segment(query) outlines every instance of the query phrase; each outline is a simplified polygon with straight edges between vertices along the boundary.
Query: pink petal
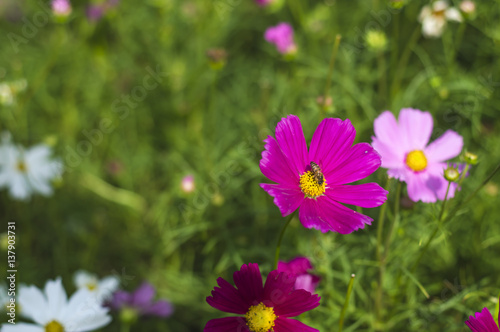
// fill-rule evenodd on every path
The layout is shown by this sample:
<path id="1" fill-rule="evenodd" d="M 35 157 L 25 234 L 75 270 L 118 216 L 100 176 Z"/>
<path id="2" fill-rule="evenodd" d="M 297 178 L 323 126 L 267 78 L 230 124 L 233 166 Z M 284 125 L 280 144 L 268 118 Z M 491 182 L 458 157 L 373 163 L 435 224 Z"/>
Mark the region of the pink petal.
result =
<path id="1" fill-rule="evenodd" d="M 431 203 L 436 202 L 437 198 L 432 188 L 430 188 L 428 184 L 432 184 L 436 185 L 438 179 L 434 177 L 434 181 L 431 179 L 429 182 L 429 175 L 427 171 L 424 171 L 419 173 L 415 173 L 411 171 L 406 171 L 405 181 L 407 184 L 407 189 L 409 198 L 414 202 L 421 201 L 425 203 Z"/>
<path id="2" fill-rule="evenodd" d="M 215 287 L 211 294 L 213 295 L 206 298 L 207 303 L 211 306 L 215 308 L 224 312 L 239 314 L 245 314 L 252 303 L 245 300 L 237 289 L 235 288 L 228 282 L 222 278 L 218 278 L 217 282 L 220 287 Z"/>
<path id="3" fill-rule="evenodd" d="M 433 120 L 432 115 L 428 112 L 422 112 L 422 111 L 410 108 L 405 108 L 400 111 L 398 119 L 402 140 L 404 140 L 406 144 L 406 151 L 419 150 L 423 150 L 429 141 L 433 127 Z"/>
<path id="4" fill-rule="evenodd" d="M 381 163 L 380 155 L 367 143 L 358 143 L 349 149 L 347 153 L 342 156 L 335 164 L 329 165 L 333 167 L 324 171 L 325 179 L 328 185 L 333 185 L 350 183 L 367 177 L 380 167 Z"/>
<path id="5" fill-rule="evenodd" d="M 464 323 L 474 332 L 498 332 L 500 331 L 493 318 L 491 314 L 487 308 L 483 308 L 483 309 L 480 313 L 478 312 L 475 313 L 476 317 L 472 316 L 469 316 L 469 320 Z"/>
<path id="6" fill-rule="evenodd" d="M 427 172 L 429 173 L 429 177 L 426 182 L 428 187 L 434 192 L 436 196 L 439 200 L 443 200 L 446 195 L 447 188 L 448 182 L 444 177 L 444 171 L 448 166 L 444 163 L 437 163 L 428 166 Z M 451 183 L 450 188 L 448 194 L 448 199 L 453 198 L 457 185 L 456 183 Z"/>
<path id="7" fill-rule="evenodd" d="M 299 182 L 299 174 L 291 170 L 293 166 L 292 166 L 281 150 L 276 141 L 273 137 L 269 136 L 265 141 L 265 149 L 262 153 L 262 158 L 260 161 L 260 169 L 265 176 L 272 181 L 281 184 L 294 184 Z"/>
<path id="8" fill-rule="evenodd" d="M 282 185 L 278 184 L 259 184 L 270 196 L 274 197 L 274 201 L 275 205 L 279 208 L 283 216 L 287 216 L 297 209 L 304 200 L 304 194 L 300 191 L 299 183 L 295 188 Z"/>
<path id="9" fill-rule="evenodd" d="M 313 161 L 319 165 L 325 175 L 330 173 L 328 172 L 338 164 L 338 160 L 342 160 L 343 156 L 347 154 L 354 141 L 356 131 L 349 120 L 342 121 L 341 119 L 328 118 L 323 120 L 317 128 L 314 134 L 310 145 L 309 158 L 308 162 Z"/>
<path id="10" fill-rule="evenodd" d="M 301 289 L 311 293 L 314 293 L 317 286 L 318 286 L 320 279 L 318 276 L 310 274 L 305 274 L 298 276 L 295 283 L 295 289 Z"/>
<path id="11" fill-rule="evenodd" d="M 389 147 L 391 151 L 395 156 L 404 157 L 405 152 L 406 148 L 402 143 L 401 135 L 400 131 L 399 126 L 393 114 L 389 111 L 385 111 L 376 118 L 374 122 L 374 131 L 376 138 L 380 143 Z M 380 154 L 382 152 L 377 149 L 374 145 L 374 147 Z M 383 154 L 382 158 L 386 157 Z"/>
<path id="12" fill-rule="evenodd" d="M 338 203 L 337 203 L 327 196 L 322 196 L 315 199 L 305 199 L 299 210 L 299 219 L 304 227 L 317 229 L 323 232 L 333 231 L 343 234 L 348 234 L 365 226 L 365 224 L 371 224 L 372 219 L 369 217 L 358 213 Z"/>
<path id="13" fill-rule="evenodd" d="M 226 317 L 224 318 L 213 319 L 207 322 L 203 331 L 206 332 L 250 332 L 243 317 Z"/>
<path id="14" fill-rule="evenodd" d="M 294 319 L 288 319 L 278 318 L 275 322 L 274 332 L 319 332 L 319 330 L 315 329 L 304 324 Z"/>
<path id="15" fill-rule="evenodd" d="M 381 167 L 385 168 L 389 168 L 389 169 L 402 167 L 404 165 L 405 157 L 405 152 L 400 152 L 397 148 L 399 144 L 398 141 L 396 141 L 390 144 L 384 143 L 376 137 L 372 137 L 372 146 L 381 157 Z"/>
<path id="16" fill-rule="evenodd" d="M 249 304 L 254 305 L 258 304 L 261 300 L 263 295 L 263 287 L 262 278 L 258 264 L 252 263 L 247 264 L 249 265 L 244 264 L 239 271 L 234 272 L 233 277 L 234 282 L 238 290 L 245 302 Z"/>
<path id="17" fill-rule="evenodd" d="M 380 206 L 386 201 L 388 192 L 375 183 L 365 183 L 367 184 L 351 185 L 343 185 L 329 186 L 326 195 L 335 201 L 346 204 L 354 205 L 366 208 L 371 208 Z"/>
<path id="18" fill-rule="evenodd" d="M 289 115 L 288 117 L 284 118 L 277 124 L 276 131 L 276 138 L 277 142 L 289 164 L 293 173 L 299 175 L 303 173 L 308 162 L 307 159 L 308 156 L 306 143 L 299 118 L 294 115 Z"/>
<path id="19" fill-rule="evenodd" d="M 463 146 L 463 139 L 460 135 L 455 132 L 451 130 L 447 130 L 444 134 L 431 143 L 425 150 L 424 152 L 428 162 L 441 162 L 446 161 L 455 157 L 460 154 Z"/>

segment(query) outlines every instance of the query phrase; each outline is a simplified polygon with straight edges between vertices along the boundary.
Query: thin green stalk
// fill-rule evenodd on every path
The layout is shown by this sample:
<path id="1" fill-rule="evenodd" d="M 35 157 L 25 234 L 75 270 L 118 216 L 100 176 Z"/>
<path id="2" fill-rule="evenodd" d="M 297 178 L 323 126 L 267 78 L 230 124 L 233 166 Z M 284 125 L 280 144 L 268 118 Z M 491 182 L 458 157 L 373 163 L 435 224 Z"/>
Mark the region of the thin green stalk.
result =
<path id="1" fill-rule="evenodd" d="M 276 249 L 275 256 L 274 266 L 274 270 L 277 269 L 278 262 L 279 258 L 281 243 L 286 229 L 295 215 L 296 212 L 293 212 L 288 218 L 280 233 Z"/>
<path id="2" fill-rule="evenodd" d="M 461 186 L 464 179 L 468 171 L 470 165 L 468 164 L 467 163 L 464 169 L 464 170 L 460 176 L 458 183 L 458 187 L 460 187 Z"/>
<path id="3" fill-rule="evenodd" d="M 341 313 L 339 320 L 339 332 L 342 332 L 344 321 L 344 319 L 348 304 L 349 304 L 350 297 L 353 287 L 355 276 L 355 274 L 352 274 L 349 282 L 346 296 L 345 300 Z"/>
<path id="4" fill-rule="evenodd" d="M 414 31 L 407 44 L 402 54 L 395 73 L 393 81 L 391 85 L 391 96 L 394 97 L 398 90 L 408 62 L 412 50 L 418 40 L 420 36 L 420 26 L 417 26 Z"/>
<path id="5" fill-rule="evenodd" d="M 130 324 L 124 323 L 123 324 L 122 322 L 120 331 L 123 332 L 130 332 L 130 328 L 131 328 Z"/>
<path id="6" fill-rule="evenodd" d="M 387 236 L 383 252 L 380 257 L 379 262 L 379 279 L 376 296 L 375 305 L 377 321 L 380 322 L 382 318 L 383 306 L 383 287 L 385 275 L 386 262 L 388 255 L 393 232 L 396 224 L 399 222 L 399 212 L 400 198 L 402 186 L 402 182 L 399 181 L 396 192 L 394 211 L 393 220 L 391 224 L 389 232 Z"/>
<path id="7" fill-rule="evenodd" d="M 432 240 L 436 235 L 441 225 L 443 225 L 452 219 L 459 210 L 461 208 L 470 202 L 475 195 L 487 184 L 500 169 L 500 164 L 498 164 L 494 170 L 490 174 L 468 197 L 463 200 L 458 201 L 455 205 L 453 209 L 442 221 L 435 229 L 431 236 L 423 248 L 417 260 L 412 268 L 412 271 L 416 271 L 415 270 Z"/>
<path id="8" fill-rule="evenodd" d="M 324 119 L 326 116 L 326 105 L 328 97 L 331 84 L 332 77 L 334 69 L 339 46 L 342 36 L 339 34 L 337 34 L 335 40 L 330 60 L 328 73 L 327 76 L 323 98 L 323 105 L 321 105 L 320 120 Z"/>
<path id="9" fill-rule="evenodd" d="M 380 261 L 381 256 L 382 238 L 383 228 L 385 219 L 386 211 L 388 205 L 387 201 L 385 204 L 383 204 L 380 210 L 378 219 L 377 238 L 376 255 L 378 260 Z M 388 190 L 390 186 L 391 180 L 391 178 L 388 178 L 386 182 L 385 190 L 389 191 Z"/>

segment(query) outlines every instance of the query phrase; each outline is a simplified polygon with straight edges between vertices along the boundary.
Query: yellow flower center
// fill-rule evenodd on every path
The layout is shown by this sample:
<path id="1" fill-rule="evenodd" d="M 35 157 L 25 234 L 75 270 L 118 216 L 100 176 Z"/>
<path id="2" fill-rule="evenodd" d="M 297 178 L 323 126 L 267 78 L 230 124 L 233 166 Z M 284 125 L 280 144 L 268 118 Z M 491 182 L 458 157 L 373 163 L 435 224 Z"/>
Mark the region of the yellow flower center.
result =
<path id="1" fill-rule="evenodd" d="M 300 186 L 301 190 L 305 195 L 306 197 L 311 198 L 315 198 L 324 194 L 326 187 L 326 181 L 323 180 L 321 186 L 318 182 L 313 172 L 312 171 L 308 171 L 300 176 Z"/>
<path id="2" fill-rule="evenodd" d="M 87 289 L 91 291 L 92 291 L 96 290 L 97 286 L 98 285 L 94 282 L 90 282 L 86 284 Z"/>
<path id="3" fill-rule="evenodd" d="M 22 172 L 23 173 L 27 172 L 27 167 L 25 163 L 25 162 L 20 160 L 20 162 L 19 160 L 16 166 L 18 171 Z"/>
<path id="4" fill-rule="evenodd" d="M 273 331 L 273 327 L 275 326 L 275 321 L 277 318 L 272 307 L 266 307 L 262 302 L 255 306 L 251 306 L 245 316 L 248 328 L 254 332 L 264 332 Z"/>
<path id="5" fill-rule="evenodd" d="M 427 160 L 425 154 L 420 150 L 416 150 L 409 152 L 406 157 L 406 161 L 405 161 L 408 167 L 412 170 L 416 172 L 419 172 L 423 170 L 427 167 Z"/>
<path id="6" fill-rule="evenodd" d="M 64 329 L 62 325 L 58 322 L 54 320 L 53 320 L 45 326 L 45 332 L 64 332 Z"/>

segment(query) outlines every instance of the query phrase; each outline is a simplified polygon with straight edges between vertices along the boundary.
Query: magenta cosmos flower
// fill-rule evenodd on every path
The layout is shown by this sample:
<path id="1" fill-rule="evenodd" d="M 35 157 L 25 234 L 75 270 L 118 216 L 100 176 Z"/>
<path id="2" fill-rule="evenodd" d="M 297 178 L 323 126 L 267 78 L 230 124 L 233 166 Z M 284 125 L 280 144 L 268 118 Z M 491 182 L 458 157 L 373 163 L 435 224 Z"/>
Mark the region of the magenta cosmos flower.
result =
<path id="1" fill-rule="evenodd" d="M 264 286 L 258 264 L 250 263 L 246 265 L 242 265 L 241 269 L 233 274 L 233 278 L 236 288 L 222 278 L 217 279 L 218 286 L 212 292 L 212 296 L 207 297 L 207 303 L 218 310 L 245 316 L 220 318 L 211 320 L 205 325 L 204 332 L 266 332 L 270 331 L 279 332 L 319 332 L 318 330 L 310 327 L 294 319 L 288 318 L 297 316 L 304 312 L 314 309 L 319 305 L 320 297 L 303 290 L 293 290 L 296 278 L 286 273 L 275 270 L 269 273 Z"/>
<path id="2" fill-rule="evenodd" d="M 462 149 L 463 143 L 462 137 L 452 130 L 448 130 L 432 143 L 428 144 L 433 128 L 433 121 L 431 113 L 409 108 L 401 109 L 397 122 L 392 112 L 384 111 L 374 122 L 375 137 L 372 137 L 373 141 L 372 146 L 382 155 L 382 168 L 388 168 L 388 175 L 407 183 L 408 197 L 413 201 L 434 202 L 438 199 L 443 200 L 445 196 L 448 183 L 444 177 L 444 171 L 447 166 L 446 161 L 459 155 Z M 457 185 L 453 183 L 450 188 L 448 198 L 453 197 Z"/>
<path id="3" fill-rule="evenodd" d="M 255 1 L 258 5 L 263 7 L 269 5 L 271 3 L 272 3 L 273 0 L 255 0 Z"/>
<path id="4" fill-rule="evenodd" d="M 276 139 L 268 135 L 259 168 L 266 177 L 278 184 L 263 184 L 259 185 L 273 198 L 283 216 L 287 216 L 299 208 L 299 219 L 304 227 L 317 229 L 323 232 L 332 231 L 344 234 L 350 233 L 371 223 L 371 218 L 350 209 L 339 203 L 356 205 L 367 208 L 380 206 L 387 198 L 387 192 L 376 183 L 349 185 L 345 184 L 363 179 L 380 167 L 381 159 L 377 152 L 367 143 L 353 144 L 356 132 L 350 121 L 331 118 L 324 119 L 315 131 L 308 151 L 300 121 L 297 116 L 291 115 L 279 122 L 276 128 Z"/>
<path id="5" fill-rule="evenodd" d="M 464 323 L 474 332 L 500 332 L 500 330 L 495 322 L 493 317 L 490 312 L 487 308 L 483 308 L 482 312 L 475 312 L 476 317 L 470 315 L 469 319 Z M 499 317 L 499 323 L 500 321 L 500 315 Z"/>
<path id="6" fill-rule="evenodd" d="M 294 41 L 294 33 L 293 29 L 291 25 L 283 22 L 284 23 L 280 23 L 274 27 L 271 27 L 267 29 L 264 36 L 266 41 L 275 45 L 278 51 L 282 54 L 291 54 L 295 53 L 297 49 L 296 45 Z"/>
<path id="7" fill-rule="evenodd" d="M 305 257 L 296 257 L 289 262 L 279 261 L 277 268 L 278 272 L 283 272 L 288 273 L 292 275 L 296 278 L 294 289 L 302 289 L 307 291 L 313 294 L 320 280 L 320 277 L 310 273 L 308 271 L 312 270 L 312 265 L 309 259 Z"/>

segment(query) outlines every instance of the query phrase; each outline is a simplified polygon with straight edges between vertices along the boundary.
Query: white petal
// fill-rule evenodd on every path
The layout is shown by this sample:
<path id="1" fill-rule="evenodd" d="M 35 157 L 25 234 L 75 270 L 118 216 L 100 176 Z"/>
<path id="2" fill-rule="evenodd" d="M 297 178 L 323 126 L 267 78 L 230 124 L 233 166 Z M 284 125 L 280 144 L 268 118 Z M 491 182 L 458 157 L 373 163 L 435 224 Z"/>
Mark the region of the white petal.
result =
<path id="1" fill-rule="evenodd" d="M 55 280 L 50 280 L 46 282 L 45 288 L 45 292 L 48 302 L 48 312 L 50 316 L 55 318 L 59 317 L 59 314 L 64 310 L 67 305 L 67 296 L 62 284 L 61 278 L 60 277 Z"/>
<path id="2" fill-rule="evenodd" d="M 107 299 L 118 289 L 119 285 L 119 278 L 115 276 L 104 277 L 99 283 L 98 290 L 98 296 L 101 301 L 103 301 Z"/>
<path id="3" fill-rule="evenodd" d="M 433 16 L 432 16 L 425 18 L 422 24 L 422 30 L 425 37 L 439 37 L 442 35 L 446 22 L 447 21 L 443 18 L 437 18 Z"/>
<path id="4" fill-rule="evenodd" d="M 68 305 L 65 309 L 60 318 L 67 331 L 89 331 L 105 325 L 111 321 L 111 318 L 107 315 L 108 309 L 102 307 L 95 296 L 86 289 L 79 289 L 70 299 Z"/>
<path id="5" fill-rule="evenodd" d="M 447 2 L 445 1 L 440 0 L 433 3 L 433 11 L 435 11 L 437 12 L 446 10 L 449 6 Z"/>
<path id="6" fill-rule="evenodd" d="M 78 270 L 74 275 L 74 282 L 76 287 L 79 288 L 87 288 L 88 283 L 89 284 L 96 283 L 97 281 L 97 277 L 89 272 L 84 270 Z"/>
<path id="7" fill-rule="evenodd" d="M 47 300 L 41 290 L 34 286 L 25 286 L 19 288 L 18 297 L 18 302 L 23 316 L 31 319 L 37 323 L 43 325 L 47 324 L 53 317 L 48 316 L 48 305 Z"/>
<path id="8" fill-rule="evenodd" d="M 21 173 L 11 173 L 10 176 L 11 176 L 9 186 L 11 196 L 17 199 L 22 200 L 27 200 L 31 197 L 32 189 L 27 180 L 25 175 Z"/>
<path id="9" fill-rule="evenodd" d="M 432 11 L 430 7 L 430 6 L 427 5 L 423 7 L 419 15 L 419 21 L 421 22 L 426 18 L 432 15 Z"/>
<path id="10" fill-rule="evenodd" d="M 9 323 L 4 323 L 6 324 L 2 324 L 1 331 L 4 332 L 45 332 L 45 328 L 44 327 L 32 324 L 22 323 L 17 323 L 13 325 Z"/>
<path id="11" fill-rule="evenodd" d="M 446 9 L 445 15 L 448 20 L 453 21 L 462 22 L 462 16 L 458 9 L 452 7 L 447 10 Z"/>

